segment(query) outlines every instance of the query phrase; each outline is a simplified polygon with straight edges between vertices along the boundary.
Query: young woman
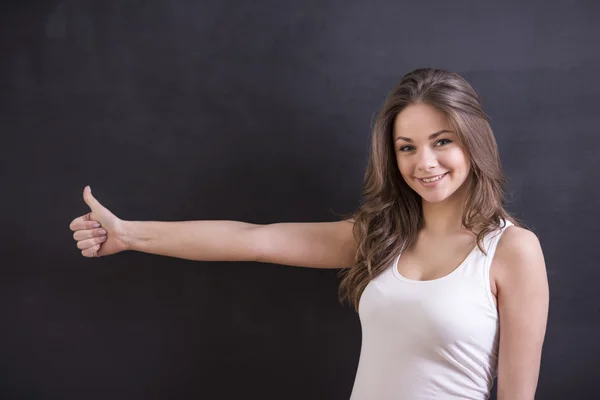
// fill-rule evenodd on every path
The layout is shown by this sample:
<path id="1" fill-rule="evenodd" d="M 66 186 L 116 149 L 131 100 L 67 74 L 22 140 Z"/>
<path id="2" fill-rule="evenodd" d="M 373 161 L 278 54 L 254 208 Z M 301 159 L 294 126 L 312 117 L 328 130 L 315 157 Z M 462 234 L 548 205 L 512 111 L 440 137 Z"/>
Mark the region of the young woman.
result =
<path id="1" fill-rule="evenodd" d="M 350 301 L 359 313 L 362 329 L 362 348 L 351 400 L 422 399 L 488 399 L 494 379 L 498 377 L 498 400 L 534 400 L 547 321 L 549 293 L 544 257 L 537 237 L 518 223 L 504 208 L 504 179 L 494 135 L 474 89 L 459 75 L 438 69 L 419 69 L 406 74 L 387 99 L 374 124 L 371 154 L 365 177 L 362 204 L 350 219 L 325 223 L 283 223 L 259 225 L 233 221 L 138 222 L 119 219 L 93 197 L 88 186 L 82 196 L 92 212 L 74 219 L 70 227 L 84 257 L 98 257 L 131 250 L 192 260 L 253 261 L 319 268 L 341 268 L 340 299 Z"/>

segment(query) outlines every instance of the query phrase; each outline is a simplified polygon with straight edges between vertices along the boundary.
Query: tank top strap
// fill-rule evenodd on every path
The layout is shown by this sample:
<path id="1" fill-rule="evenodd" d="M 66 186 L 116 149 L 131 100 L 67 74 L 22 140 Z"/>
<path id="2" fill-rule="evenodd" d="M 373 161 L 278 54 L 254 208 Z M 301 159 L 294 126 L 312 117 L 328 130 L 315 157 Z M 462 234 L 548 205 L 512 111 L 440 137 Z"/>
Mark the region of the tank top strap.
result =
<path id="1" fill-rule="evenodd" d="M 489 303 L 493 309 L 497 309 L 491 290 L 490 271 L 491 266 L 498 244 L 502 235 L 508 227 L 515 225 L 513 223 L 507 220 L 503 220 L 504 224 L 498 228 L 498 229 L 487 234 L 484 239 L 484 248 L 487 254 L 481 253 L 483 268 L 484 282 Z"/>
<path id="2" fill-rule="evenodd" d="M 488 233 L 484 239 L 484 247 L 487 253 L 485 263 L 486 269 L 489 269 L 496 251 L 497 246 L 502 235 L 506 229 L 514 224 L 507 220 L 503 220 L 505 225 L 498 228 L 498 229 L 492 232 Z"/>

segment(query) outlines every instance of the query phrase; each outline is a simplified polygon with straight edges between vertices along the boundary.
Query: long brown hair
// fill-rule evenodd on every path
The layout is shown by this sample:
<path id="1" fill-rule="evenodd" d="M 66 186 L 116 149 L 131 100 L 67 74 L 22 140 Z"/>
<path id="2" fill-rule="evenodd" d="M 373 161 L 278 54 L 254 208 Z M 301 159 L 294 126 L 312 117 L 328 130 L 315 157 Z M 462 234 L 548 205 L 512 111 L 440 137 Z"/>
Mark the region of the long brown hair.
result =
<path id="1" fill-rule="evenodd" d="M 395 257 L 414 243 L 423 224 L 421 197 L 404 181 L 397 166 L 393 144 L 393 126 L 396 116 L 408 105 L 419 102 L 431 105 L 446 114 L 452 127 L 456 132 L 470 162 L 470 180 L 462 220 L 464 227 L 477 235 L 477 246 L 485 253 L 482 240 L 486 234 L 501 227 L 502 220 L 508 220 L 519 226 L 523 225 L 504 209 L 505 197 L 504 191 L 505 179 L 501 164 L 496 141 L 487 116 L 482 109 L 479 97 L 469 83 L 458 74 L 439 69 L 424 68 L 415 70 L 406 74 L 388 96 L 376 118 L 372 131 L 371 151 L 364 179 L 361 206 L 353 213 L 354 233 L 358 246 L 355 263 L 352 267 L 340 271 L 341 280 L 338 293 L 340 302 L 349 301 L 357 312 L 362 292 L 370 281 L 388 267 Z"/>

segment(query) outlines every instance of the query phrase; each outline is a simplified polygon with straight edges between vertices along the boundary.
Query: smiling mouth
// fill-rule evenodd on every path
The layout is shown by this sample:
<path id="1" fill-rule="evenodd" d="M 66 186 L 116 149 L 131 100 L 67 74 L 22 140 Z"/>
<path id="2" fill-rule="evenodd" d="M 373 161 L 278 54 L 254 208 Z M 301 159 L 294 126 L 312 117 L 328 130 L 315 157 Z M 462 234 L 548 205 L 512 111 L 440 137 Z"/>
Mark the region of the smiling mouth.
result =
<path id="1" fill-rule="evenodd" d="M 436 181 L 440 179 L 445 176 L 448 172 L 446 172 L 446 173 L 435 176 L 430 177 L 426 178 L 416 178 L 425 183 L 431 183 Z"/>

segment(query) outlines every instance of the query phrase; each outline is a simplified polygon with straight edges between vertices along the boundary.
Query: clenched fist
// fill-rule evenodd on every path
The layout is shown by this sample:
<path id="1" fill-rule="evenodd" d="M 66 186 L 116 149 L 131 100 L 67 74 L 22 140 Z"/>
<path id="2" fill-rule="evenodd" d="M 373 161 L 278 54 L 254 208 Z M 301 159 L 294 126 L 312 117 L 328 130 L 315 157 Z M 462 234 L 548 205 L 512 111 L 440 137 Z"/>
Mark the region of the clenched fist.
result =
<path id="1" fill-rule="evenodd" d="M 85 202 L 90 208 L 91 212 L 76 218 L 70 223 L 70 228 L 74 233 L 73 237 L 77 241 L 77 245 L 84 257 L 97 257 L 115 254 L 119 252 L 127 250 L 127 245 L 123 239 L 124 235 L 124 223 L 110 211 L 99 203 L 93 196 L 90 187 L 86 186 L 83 192 L 83 198 Z"/>

